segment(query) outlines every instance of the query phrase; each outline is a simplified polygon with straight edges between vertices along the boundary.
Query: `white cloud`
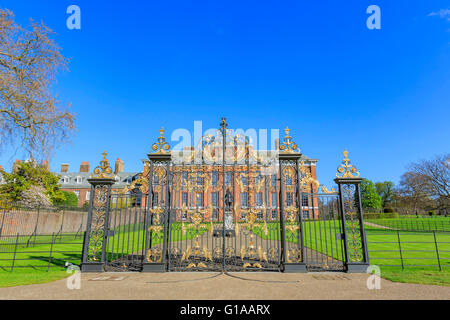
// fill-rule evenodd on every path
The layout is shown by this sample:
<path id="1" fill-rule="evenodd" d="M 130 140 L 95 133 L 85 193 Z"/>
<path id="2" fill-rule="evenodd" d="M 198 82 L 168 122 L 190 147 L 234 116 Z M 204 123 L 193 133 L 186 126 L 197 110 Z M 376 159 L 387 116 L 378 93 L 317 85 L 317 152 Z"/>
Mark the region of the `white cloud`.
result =
<path id="1" fill-rule="evenodd" d="M 432 12 L 427 15 L 430 16 L 439 16 L 440 18 L 444 18 L 449 21 L 450 21 L 450 9 L 440 9 L 440 10 L 436 12 Z"/>

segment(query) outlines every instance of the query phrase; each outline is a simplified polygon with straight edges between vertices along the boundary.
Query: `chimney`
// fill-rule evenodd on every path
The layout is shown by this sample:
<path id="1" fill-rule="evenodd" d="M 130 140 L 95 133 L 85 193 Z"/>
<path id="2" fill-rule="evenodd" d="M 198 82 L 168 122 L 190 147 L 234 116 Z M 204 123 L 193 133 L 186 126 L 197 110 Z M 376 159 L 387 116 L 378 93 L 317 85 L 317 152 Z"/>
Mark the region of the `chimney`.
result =
<path id="1" fill-rule="evenodd" d="M 278 138 L 276 139 L 275 140 L 275 150 L 279 150 L 280 144 L 280 139 Z"/>
<path id="2" fill-rule="evenodd" d="M 13 173 L 16 173 L 21 162 L 20 160 L 16 159 L 16 160 L 13 165 L 12 170 Z"/>
<path id="3" fill-rule="evenodd" d="M 69 164 L 61 164 L 61 173 L 67 173 L 69 169 Z"/>
<path id="4" fill-rule="evenodd" d="M 82 162 L 80 166 L 80 171 L 78 172 L 89 172 L 90 166 L 89 167 L 89 162 Z"/>
<path id="5" fill-rule="evenodd" d="M 50 170 L 50 168 L 48 160 L 46 160 L 45 162 L 44 160 L 43 167 L 44 169 L 48 171 Z"/>
<path id="6" fill-rule="evenodd" d="M 117 158 L 115 165 L 115 169 L 114 173 L 116 174 L 120 173 L 124 171 L 124 165 L 123 161 L 119 158 Z"/>

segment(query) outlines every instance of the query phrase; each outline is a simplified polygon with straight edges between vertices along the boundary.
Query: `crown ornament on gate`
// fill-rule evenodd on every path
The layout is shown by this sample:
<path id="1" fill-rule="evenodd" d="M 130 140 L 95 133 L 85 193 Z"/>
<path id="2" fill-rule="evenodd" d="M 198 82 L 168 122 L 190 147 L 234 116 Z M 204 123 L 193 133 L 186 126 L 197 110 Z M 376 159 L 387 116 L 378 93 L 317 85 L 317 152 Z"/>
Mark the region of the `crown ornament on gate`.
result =
<path id="1" fill-rule="evenodd" d="M 348 160 L 348 151 L 344 149 L 343 156 L 344 154 L 344 159 L 342 160 L 342 164 L 338 167 L 336 175 L 337 178 L 358 178 L 361 174 L 358 172 L 356 167 L 350 164 L 351 162 L 349 158 Z"/>
<path id="2" fill-rule="evenodd" d="M 281 142 L 279 148 L 282 153 L 300 153 L 300 150 L 297 145 L 293 140 L 292 142 L 292 138 L 289 134 L 290 130 L 287 126 L 284 131 L 285 131 L 285 137 L 283 138 L 283 142 Z"/>
<path id="3" fill-rule="evenodd" d="M 102 154 L 103 158 L 100 162 L 100 165 L 95 168 L 92 175 L 91 174 L 91 178 L 102 179 L 109 179 L 114 177 L 111 167 L 110 167 L 108 159 L 106 159 L 107 154 L 105 150 Z"/>
<path id="4" fill-rule="evenodd" d="M 160 130 L 160 136 L 157 138 L 158 142 L 155 142 L 152 146 L 153 153 L 160 154 L 164 154 L 169 153 L 170 147 L 169 142 L 168 144 L 165 140 L 165 138 L 163 135 L 165 131 L 162 127 Z"/>

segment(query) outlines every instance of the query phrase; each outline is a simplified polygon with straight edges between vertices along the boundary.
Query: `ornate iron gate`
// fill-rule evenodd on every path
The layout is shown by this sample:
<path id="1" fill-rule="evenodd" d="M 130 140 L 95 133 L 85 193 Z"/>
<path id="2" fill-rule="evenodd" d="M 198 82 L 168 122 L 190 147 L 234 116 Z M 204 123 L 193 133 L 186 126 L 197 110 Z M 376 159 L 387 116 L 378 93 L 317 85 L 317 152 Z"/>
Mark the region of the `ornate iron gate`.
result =
<path id="1" fill-rule="evenodd" d="M 221 127 L 212 135 L 204 135 L 199 147 L 177 151 L 171 150 L 161 131 L 157 143 L 153 144 L 142 174 L 121 194 L 111 194 L 111 186 L 114 182 L 105 154 L 100 166 L 94 170 L 95 177 L 91 179 L 92 191 L 82 266 L 83 271 L 204 271 L 273 271 L 300 272 L 320 270 L 361 271 L 368 265 L 368 259 L 359 196 L 359 181 L 346 155 L 339 173 L 343 175 L 335 180 L 341 193 L 323 188 L 319 194 L 319 184 L 313 177 L 310 167 L 304 165 L 302 156 L 286 129 L 286 134 L 277 151 L 255 151 L 247 136 L 233 133 L 222 118 Z M 350 189 L 353 200 L 342 200 L 342 189 Z"/>

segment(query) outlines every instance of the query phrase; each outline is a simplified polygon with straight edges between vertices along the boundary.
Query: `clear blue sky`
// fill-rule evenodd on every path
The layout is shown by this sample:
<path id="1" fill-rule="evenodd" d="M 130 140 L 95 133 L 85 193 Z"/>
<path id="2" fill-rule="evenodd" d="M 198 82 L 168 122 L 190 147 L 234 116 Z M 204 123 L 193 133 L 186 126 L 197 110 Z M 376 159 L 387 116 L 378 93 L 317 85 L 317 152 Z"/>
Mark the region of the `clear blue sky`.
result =
<path id="1" fill-rule="evenodd" d="M 26 24 L 28 18 L 42 20 L 57 33 L 56 40 L 63 49 L 64 55 L 71 58 L 70 72 L 60 76 L 55 90 L 63 103 L 70 102 L 77 117 L 76 123 L 78 130 L 71 144 L 59 148 L 51 162 L 52 170 L 59 171 L 60 163 L 69 163 L 72 169 L 77 169 L 83 160 L 97 165 L 103 150 L 109 152 L 109 159 L 123 158 L 126 171 L 142 171 L 141 159 L 146 157 L 162 126 L 169 132 L 177 128 L 193 129 L 193 120 L 202 120 L 204 128 L 217 126 L 221 116 L 227 116 L 231 128 L 284 128 L 287 124 L 304 154 L 319 159 L 318 176 L 321 183 L 331 185 L 344 148 L 349 150 L 351 158 L 363 176 L 376 181 L 390 180 L 397 182 L 409 163 L 450 151 L 450 15 L 429 14 L 450 8 L 449 1 L 381 1 L 377 0 L 331 1 L 111 1 L 60 0 L 40 1 L 3 0 L 0 5 L 14 11 L 18 22 Z M 66 26 L 66 9 L 72 3 L 81 7 L 82 30 L 68 30 Z M 369 30 L 366 26 L 366 8 L 373 3 L 381 7 L 381 30 Z M 9 169 L 14 160 L 23 155 L 6 150 L 0 157 L 0 164 Z"/>

